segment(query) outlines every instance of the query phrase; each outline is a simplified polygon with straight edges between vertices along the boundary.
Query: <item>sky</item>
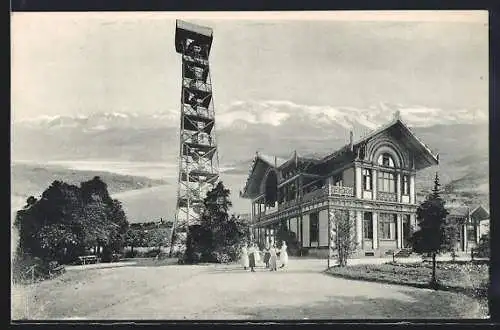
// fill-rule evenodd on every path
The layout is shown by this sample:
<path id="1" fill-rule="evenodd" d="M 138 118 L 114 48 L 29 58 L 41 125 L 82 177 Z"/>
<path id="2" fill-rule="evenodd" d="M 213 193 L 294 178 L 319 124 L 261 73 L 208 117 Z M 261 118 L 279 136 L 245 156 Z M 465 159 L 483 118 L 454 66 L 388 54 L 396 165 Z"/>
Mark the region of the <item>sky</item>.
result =
<path id="1" fill-rule="evenodd" d="M 122 112 L 151 113 L 180 108 L 181 60 L 174 47 L 175 19 L 179 18 L 214 28 L 214 39 L 210 59 L 215 108 L 222 112 L 235 102 L 248 101 L 284 100 L 299 104 L 364 107 L 383 102 L 448 109 L 469 108 L 488 110 L 488 12 L 412 12 L 391 13 L 344 12 L 324 13 L 259 14 L 181 13 L 13 13 L 11 21 L 12 83 L 12 118 L 16 120 L 43 115 L 88 114 L 95 112 Z"/>

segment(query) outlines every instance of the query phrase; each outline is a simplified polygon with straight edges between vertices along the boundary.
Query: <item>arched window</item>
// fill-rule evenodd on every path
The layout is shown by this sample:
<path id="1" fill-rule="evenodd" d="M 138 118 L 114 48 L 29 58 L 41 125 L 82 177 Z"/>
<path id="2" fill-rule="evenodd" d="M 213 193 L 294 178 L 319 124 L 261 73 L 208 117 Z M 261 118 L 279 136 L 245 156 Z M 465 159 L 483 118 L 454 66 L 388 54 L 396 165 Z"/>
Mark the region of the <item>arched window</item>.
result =
<path id="1" fill-rule="evenodd" d="M 380 165 L 386 167 L 395 167 L 395 163 L 394 160 L 390 154 L 386 153 L 382 154 L 381 154 L 378 159 L 378 165 Z"/>

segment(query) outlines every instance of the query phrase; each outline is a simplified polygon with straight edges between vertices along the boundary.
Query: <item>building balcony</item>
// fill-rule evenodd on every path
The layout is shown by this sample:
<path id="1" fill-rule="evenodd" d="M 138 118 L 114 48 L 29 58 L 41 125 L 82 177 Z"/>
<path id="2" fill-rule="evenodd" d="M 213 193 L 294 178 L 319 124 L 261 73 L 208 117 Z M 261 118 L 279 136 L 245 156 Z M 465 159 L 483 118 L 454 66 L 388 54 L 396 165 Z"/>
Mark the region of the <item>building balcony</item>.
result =
<path id="1" fill-rule="evenodd" d="M 341 197 L 354 198 L 354 188 L 346 186 L 338 186 L 329 185 L 306 193 L 297 199 L 294 200 L 284 201 L 273 207 L 268 207 L 259 214 L 255 216 L 263 220 L 269 217 L 278 212 L 286 210 L 294 207 L 303 205 L 303 204 L 317 200 L 323 200 L 329 197 Z"/>
<path id="2" fill-rule="evenodd" d="M 377 200 L 391 202 L 397 202 L 397 197 L 396 193 L 380 192 L 381 191 L 377 192 L 377 197 L 376 195 Z"/>

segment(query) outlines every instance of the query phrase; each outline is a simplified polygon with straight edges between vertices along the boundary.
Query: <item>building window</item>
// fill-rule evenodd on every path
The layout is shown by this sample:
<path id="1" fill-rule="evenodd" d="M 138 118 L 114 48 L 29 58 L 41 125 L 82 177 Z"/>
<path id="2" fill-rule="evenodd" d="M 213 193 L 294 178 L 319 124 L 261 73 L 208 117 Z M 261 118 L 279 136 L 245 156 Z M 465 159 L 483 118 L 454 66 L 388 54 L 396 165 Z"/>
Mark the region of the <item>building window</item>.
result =
<path id="1" fill-rule="evenodd" d="M 363 169 L 363 184 L 364 190 L 372 190 L 372 177 L 371 170 L 369 169 Z"/>
<path id="2" fill-rule="evenodd" d="M 312 213 L 309 215 L 310 221 L 310 242 L 318 242 L 319 240 L 319 218 L 318 213 Z"/>
<path id="3" fill-rule="evenodd" d="M 338 186 L 343 186 L 342 176 L 343 175 L 339 174 L 332 177 L 332 179 L 333 185 Z"/>
<path id="4" fill-rule="evenodd" d="M 395 214 L 381 213 L 379 216 L 380 229 L 381 239 L 388 240 L 395 240 L 396 238 L 396 227 L 397 215 Z"/>
<path id="5" fill-rule="evenodd" d="M 363 235 L 364 239 L 373 239 L 373 222 L 372 220 L 373 216 L 372 212 L 364 212 L 363 225 Z"/>
<path id="6" fill-rule="evenodd" d="M 395 182 L 394 173 L 386 172 L 382 171 L 378 173 L 378 191 L 391 193 L 395 193 Z"/>
<path id="7" fill-rule="evenodd" d="M 395 164 L 393 159 L 389 154 L 385 153 L 381 155 L 380 155 L 378 159 L 378 165 L 380 165 L 386 167 L 395 167 Z"/>
<path id="8" fill-rule="evenodd" d="M 407 175 L 403 175 L 402 178 L 402 194 L 405 195 L 409 195 L 409 176 Z"/>

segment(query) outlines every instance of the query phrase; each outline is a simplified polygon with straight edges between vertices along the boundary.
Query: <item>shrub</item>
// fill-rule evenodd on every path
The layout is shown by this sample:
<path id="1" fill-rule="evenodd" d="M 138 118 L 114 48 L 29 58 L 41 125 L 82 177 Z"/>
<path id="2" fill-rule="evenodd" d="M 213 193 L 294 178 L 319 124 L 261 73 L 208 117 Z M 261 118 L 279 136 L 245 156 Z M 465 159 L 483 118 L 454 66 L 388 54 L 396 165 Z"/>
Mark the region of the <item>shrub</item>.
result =
<path id="1" fill-rule="evenodd" d="M 126 251 L 124 255 L 125 258 L 136 258 L 138 255 L 138 253 L 135 249 L 134 251 L 128 250 L 130 251 Z"/>
<path id="2" fill-rule="evenodd" d="M 211 258 L 213 262 L 222 263 L 228 263 L 232 261 L 231 257 L 227 252 L 221 251 L 213 251 L 211 257 L 213 258 Z"/>
<path id="3" fill-rule="evenodd" d="M 480 239 L 478 246 L 476 249 L 478 257 L 487 258 L 491 257 L 490 256 L 490 239 L 489 235 L 483 235 Z"/>
<path id="4" fill-rule="evenodd" d="M 29 283 L 33 280 L 40 280 L 45 279 L 49 277 L 49 271 L 51 266 L 50 262 L 37 257 L 33 257 L 29 254 L 25 254 L 21 256 L 16 256 L 13 261 L 12 267 L 13 279 L 14 283 Z M 32 272 L 32 267 L 34 267 L 34 272 Z"/>
<path id="5" fill-rule="evenodd" d="M 149 258 L 156 257 L 156 256 L 161 254 L 163 252 L 160 249 L 156 248 L 157 249 L 153 249 L 148 251 L 144 254 L 144 257 Z"/>

